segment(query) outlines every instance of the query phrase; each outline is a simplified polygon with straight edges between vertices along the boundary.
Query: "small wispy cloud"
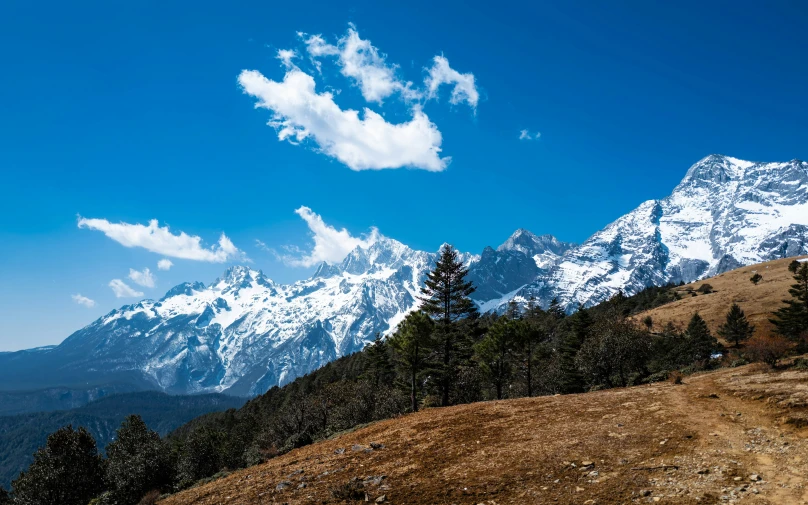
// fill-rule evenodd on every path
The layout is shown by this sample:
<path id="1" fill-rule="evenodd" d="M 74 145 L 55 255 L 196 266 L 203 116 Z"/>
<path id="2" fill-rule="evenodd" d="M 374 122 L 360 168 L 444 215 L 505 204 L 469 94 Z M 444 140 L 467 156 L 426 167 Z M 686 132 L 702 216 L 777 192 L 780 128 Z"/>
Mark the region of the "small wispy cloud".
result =
<path id="1" fill-rule="evenodd" d="M 522 129 L 524 130 L 521 130 L 519 136 L 519 140 L 537 140 L 541 137 L 541 133 L 538 131 L 534 132 L 536 133 L 532 133 L 528 130 L 526 129 Z"/>
<path id="2" fill-rule="evenodd" d="M 453 85 L 450 99 L 450 103 L 457 104 L 464 101 L 475 110 L 479 100 L 479 94 L 475 82 L 475 76 L 471 73 L 462 74 L 454 69 L 450 67 L 448 59 L 442 55 L 433 57 L 433 63 L 432 67 L 428 69 L 428 76 L 425 81 L 428 97 L 432 98 L 436 97 L 438 89 L 443 84 Z"/>
<path id="3" fill-rule="evenodd" d="M 117 298 L 138 297 L 142 297 L 144 293 L 136 290 L 131 287 L 122 280 L 120 279 L 114 279 L 110 281 L 109 286 L 113 291 Z"/>
<path id="4" fill-rule="evenodd" d="M 176 234 L 171 233 L 168 226 L 160 227 L 157 220 L 151 220 L 148 225 L 124 223 L 113 223 L 105 219 L 90 219 L 79 217 L 78 222 L 78 227 L 101 231 L 108 237 L 126 247 L 139 247 L 165 256 L 200 261 L 222 263 L 235 258 L 244 259 L 243 254 L 223 232 L 220 237 L 217 245 L 207 248 L 203 246 L 201 237 L 189 235 L 183 232 Z"/>
<path id="5" fill-rule="evenodd" d="M 137 284 L 144 287 L 153 288 L 155 285 L 155 278 L 148 267 L 141 271 L 135 270 L 130 268 L 128 278 Z"/>
<path id="6" fill-rule="evenodd" d="M 70 295 L 74 302 L 78 304 L 86 307 L 91 308 L 95 307 L 96 303 L 95 301 L 78 293 L 76 294 Z"/>
<path id="7" fill-rule="evenodd" d="M 173 262 L 166 258 L 162 258 L 164 259 L 159 260 L 157 264 L 158 269 L 163 271 L 167 271 L 170 270 L 173 265 Z"/>

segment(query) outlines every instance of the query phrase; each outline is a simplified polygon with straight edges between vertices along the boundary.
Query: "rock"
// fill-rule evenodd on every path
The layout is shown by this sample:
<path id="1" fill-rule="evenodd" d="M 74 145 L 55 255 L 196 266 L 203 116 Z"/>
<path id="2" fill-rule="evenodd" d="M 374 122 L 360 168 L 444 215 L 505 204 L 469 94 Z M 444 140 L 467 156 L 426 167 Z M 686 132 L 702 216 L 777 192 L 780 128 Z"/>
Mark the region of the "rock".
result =
<path id="1" fill-rule="evenodd" d="M 697 474 L 701 475 L 705 475 L 710 473 L 710 472 L 709 468 L 704 468 L 697 471 Z"/>
<path id="2" fill-rule="evenodd" d="M 278 484 L 277 485 L 275 489 L 277 491 L 282 491 L 290 487 L 291 487 L 292 483 L 289 481 L 283 481 Z"/>
<path id="3" fill-rule="evenodd" d="M 365 447 L 361 445 L 357 444 L 354 444 L 351 449 L 355 452 L 362 451 L 366 448 Z"/>
<path id="4" fill-rule="evenodd" d="M 299 489 L 303 489 L 307 487 L 307 483 L 303 482 L 296 487 Z"/>
<path id="5" fill-rule="evenodd" d="M 657 497 L 653 497 L 653 501 L 656 502 L 657 502 L 661 501 L 661 497 L 655 496 Z"/>
<path id="6" fill-rule="evenodd" d="M 739 481 L 743 480 L 743 478 L 739 476 L 738 477 L 734 477 L 733 480 L 734 481 L 738 482 Z"/>
<path id="7" fill-rule="evenodd" d="M 749 476 L 749 480 L 755 482 L 759 481 L 761 480 L 760 476 L 756 474 L 753 474 Z"/>
<path id="8" fill-rule="evenodd" d="M 334 453 L 338 455 L 344 454 L 345 450 L 344 448 L 339 448 L 335 450 Z"/>
<path id="9" fill-rule="evenodd" d="M 384 503 L 386 500 L 386 494 L 385 496 L 384 494 L 379 496 L 375 499 L 375 503 Z"/>
<path id="10" fill-rule="evenodd" d="M 370 445 L 371 448 L 375 450 L 381 449 L 385 447 L 383 444 L 376 442 L 371 442 Z"/>
<path id="11" fill-rule="evenodd" d="M 649 490 L 641 490 L 639 493 L 641 497 L 647 497 L 651 495 L 653 493 Z"/>
<path id="12" fill-rule="evenodd" d="M 586 461 L 586 460 L 581 462 L 581 466 L 585 467 L 594 466 L 594 463 L 591 461 Z"/>

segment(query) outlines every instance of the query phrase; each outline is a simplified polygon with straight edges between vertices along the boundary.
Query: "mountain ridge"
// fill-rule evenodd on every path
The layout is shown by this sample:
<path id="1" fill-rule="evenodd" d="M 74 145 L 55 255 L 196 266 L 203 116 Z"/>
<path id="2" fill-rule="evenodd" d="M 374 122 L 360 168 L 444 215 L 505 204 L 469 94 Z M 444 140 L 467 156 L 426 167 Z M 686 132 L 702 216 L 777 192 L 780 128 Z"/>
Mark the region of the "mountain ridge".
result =
<path id="1" fill-rule="evenodd" d="M 286 383 L 339 357 L 359 350 L 378 333 L 389 333 L 416 306 L 425 275 L 434 263 L 438 253 L 414 250 L 391 238 L 380 235 L 371 245 L 355 247 L 340 263 L 322 263 L 310 278 L 288 284 L 277 284 L 258 270 L 245 266 L 232 266 L 210 285 L 191 281 L 174 286 L 159 301 L 143 300 L 117 309 L 72 334 L 59 346 L 34 353 L 0 355 L 0 383 L 6 386 L 35 359 L 46 366 L 42 374 L 22 376 L 36 386 L 68 385 L 70 381 L 126 379 L 144 388 L 177 393 L 216 392 L 252 396 Z M 471 296 L 483 311 L 502 311 L 511 299 L 524 304 L 532 298 L 545 307 L 556 297 L 568 311 L 600 302 L 621 291 L 631 295 L 648 286 L 684 281 L 688 282 L 751 263 L 808 253 L 808 163 L 801 161 L 758 163 L 712 154 L 695 163 L 668 197 L 644 202 L 579 244 L 564 243 L 549 235 L 536 235 L 520 227 L 496 249 L 487 246 L 480 255 L 460 253 L 478 290 Z"/>

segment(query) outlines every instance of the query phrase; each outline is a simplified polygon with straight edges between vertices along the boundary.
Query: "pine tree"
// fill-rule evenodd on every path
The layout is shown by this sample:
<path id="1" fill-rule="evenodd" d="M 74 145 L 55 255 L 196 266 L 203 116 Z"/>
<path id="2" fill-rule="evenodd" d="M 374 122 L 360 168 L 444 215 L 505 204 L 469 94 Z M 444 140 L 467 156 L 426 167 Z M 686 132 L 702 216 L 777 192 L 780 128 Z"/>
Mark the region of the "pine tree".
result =
<path id="1" fill-rule="evenodd" d="M 557 321 L 562 319 L 566 316 L 566 312 L 564 310 L 561 306 L 559 301 L 557 298 L 553 298 L 548 308 L 547 312 L 551 317 Z"/>
<path id="2" fill-rule="evenodd" d="M 584 391 L 584 379 L 576 363 L 576 357 L 588 335 L 593 323 L 591 316 L 587 310 L 580 310 L 570 317 L 571 323 L 569 330 L 563 332 L 558 343 L 557 350 L 561 375 L 560 391 L 565 394 L 578 393 Z M 552 329 L 551 334 L 556 332 Z"/>
<path id="3" fill-rule="evenodd" d="M 8 492 L 5 488 L 1 487 L 0 488 L 0 505 L 11 505 L 12 501 L 10 496 Z"/>
<path id="4" fill-rule="evenodd" d="M 431 351 L 434 344 L 433 335 L 434 323 L 423 311 L 409 313 L 399 327 L 398 331 L 388 340 L 395 353 L 396 363 L 401 373 L 405 376 L 410 389 L 411 408 L 414 413 L 418 410 L 418 385 L 421 375 L 428 366 L 427 357 Z"/>
<path id="5" fill-rule="evenodd" d="M 544 325 L 546 315 L 535 301 L 532 296 L 528 303 L 524 319 L 519 328 L 517 336 L 517 342 L 522 366 L 524 370 L 527 396 L 532 398 L 533 394 L 533 375 L 534 359 L 537 348 L 545 338 L 546 332 Z"/>
<path id="6" fill-rule="evenodd" d="M 498 319 L 489 329 L 483 339 L 474 346 L 475 358 L 484 374 L 495 386 L 497 399 L 502 399 L 504 387 L 511 376 L 513 367 L 512 360 L 512 353 L 517 342 L 517 337 L 519 330 L 520 321 L 509 319 L 505 316 Z"/>
<path id="7" fill-rule="evenodd" d="M 85 505 L 102 491 L 104 483 L 103 461 L 97 450 L 96 442 L 90 433 L 82 427 L 75 431 L 70 425 L 49 435 L 45 446 L 35 453 L 33 464 L 11 483 L 14 499 L 13 503 L 21 505 Z"/>
<path id="8" fill-rule="evenodd" d="M 755 327 L 750 324 L 739 305 L 733 303 L 729 311 L 726 316 L 726 322 L 719 328 L 718 333 L 725 340 L 734 342 L 734 346 L 738 347 L 739 343 L 751 337 L 754 332 Z"/>
<path id="9" fill-rule="evenodd" d="M 451 391 L 455 382 L 459 361 L 456 346 L 459 339 L 456 322 L 463 318 L 477 317 L 476 306 L 469 297 L 475 290 L 473 284 L 465 280 L 468 270 L 461 261 L 457 252 L 452 246 L 447 244 L 442 247 L 439 258 L 434 269 L 428 274 L 422 293 L 423 306 L 420 308 L 437 322 L 437 335 L 439 342 L 437 351 L 440 355 L 440 366 L 437 373 L 442 406 L 449 405 Z"/>
<path id="10" fill-rule="evenodd" d="M 376 388 L 381 384 L 390 384 L 393 373 L 393 367 L 390 361 L 386 342 L 381 337 L 380 333 L 377 332 L 374 341 L 365 348 L 366 372 L 364 376 L 370 379 L 370 380 Z"/>
<path id="11" fill-rule="evenodd" d="M 687 357 L 689 362 L 697 362 L 705 364 L 710 360 L 712 355 L 721 350 L 721 346 L 711 334 L 707 325 L 703 318 L 697 313 L 692 316 L 685 333 L 685 344 L 686 348 L 684 352 Z"/>
<path id="12" fill-rule="evenodd" d="M 794 275 L 795 284 L 792 284 L 789 290 L 792 299 L 788 300 L 783 300 L 784 306 L 777 310 L 774 318 L 770 320 L 775 326 L 777 333 L 792 340 L 802 340 L 808 333 L 808 262 L 803 262 Z M 805 342 L 800 342 L 800 352 L 805 344 Z"/>
<path id="13" fill-rule="evenodd" d="M 135 505 L 150 491 L 166 489 L 172 481 L 172 475 L 168 448 L 157 433 L 149 429 L 139 415 L 131 415 L 125 419 L 116 434 L 115 440 L 106 447 L 107 463 L 106 474 L 111 496 L 118 505 Z"/>
<path id="14" fill-rule="evenodd" d="M 800 267 L 800 263 L 798 260 L 794 259 L 789 263 L 788 267 L 788 271 L 792 273 L 793 274 L 797 272 Z"/>

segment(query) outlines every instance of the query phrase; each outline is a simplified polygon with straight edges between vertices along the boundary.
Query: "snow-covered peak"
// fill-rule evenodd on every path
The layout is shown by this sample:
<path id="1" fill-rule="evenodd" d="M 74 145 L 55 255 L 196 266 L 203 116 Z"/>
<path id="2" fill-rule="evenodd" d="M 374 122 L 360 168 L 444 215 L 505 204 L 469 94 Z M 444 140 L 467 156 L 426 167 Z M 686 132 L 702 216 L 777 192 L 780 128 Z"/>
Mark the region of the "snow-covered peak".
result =
<path id="1" fill-rule="evenodd" d="M 497 248 L 497 251 L 518 251 L 531 256 L 548 252 L 556 254 L 562 254 L 572 246 L 571 244 L 559 241 L 556 237 L 548 234 L 538 236 L 525 229 L 521 228 L 515 231 L 506 241 Z"/>

